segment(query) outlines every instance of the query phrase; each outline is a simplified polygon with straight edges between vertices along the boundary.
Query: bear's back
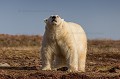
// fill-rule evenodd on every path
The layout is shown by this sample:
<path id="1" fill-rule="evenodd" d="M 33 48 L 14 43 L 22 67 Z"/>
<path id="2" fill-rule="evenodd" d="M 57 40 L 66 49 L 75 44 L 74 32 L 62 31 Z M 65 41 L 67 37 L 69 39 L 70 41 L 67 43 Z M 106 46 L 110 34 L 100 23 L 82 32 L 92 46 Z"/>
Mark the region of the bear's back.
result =
<path id="1" fill-rule="evenodd" d="M 79 37 L 82 38 L 86 37 L 86 35 L 82 27 L 78 24 L 70 22 L 68 22 L 68 27 L 71 31 L 72 35 L 73 33 L 75 37 Z"/>

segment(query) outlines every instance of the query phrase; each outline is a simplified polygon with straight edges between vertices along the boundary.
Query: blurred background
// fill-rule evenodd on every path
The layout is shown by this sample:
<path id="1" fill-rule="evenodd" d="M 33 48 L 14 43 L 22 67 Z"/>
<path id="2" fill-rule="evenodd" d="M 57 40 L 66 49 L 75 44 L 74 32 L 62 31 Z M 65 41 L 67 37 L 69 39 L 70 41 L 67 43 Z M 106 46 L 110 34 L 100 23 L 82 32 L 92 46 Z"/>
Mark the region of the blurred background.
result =
<path id="1" fill-rule="evenodd" d="M 120 0 L 68 0 L 48 0 L 50 1 L 44 0 L 0 0 L 0 34 L 10 34 L 14 35 L 18 34 L 33 35 L 43 35 L 44 32 L 45 24 L 43 20 L 51 15 L 52 15 L 56 14 L 61 16 L 65 21 L 69 21 L 74 22 L 79 24 L 83 27 L 86 32 L 89 39 L 112 39 L 116 40 L 120 39 Z"/>

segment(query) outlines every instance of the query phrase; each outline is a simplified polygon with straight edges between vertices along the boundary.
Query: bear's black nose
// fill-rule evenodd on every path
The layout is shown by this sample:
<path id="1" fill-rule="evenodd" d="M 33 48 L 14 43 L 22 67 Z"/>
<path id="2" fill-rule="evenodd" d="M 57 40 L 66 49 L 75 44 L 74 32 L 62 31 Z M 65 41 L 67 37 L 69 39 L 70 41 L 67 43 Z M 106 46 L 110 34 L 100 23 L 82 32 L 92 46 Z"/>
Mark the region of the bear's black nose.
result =
<path id="1" fill-rule="evenodd" d="M 55 19 L 56 17 L 57 16 L 52 16 L 52 19 Z"/>

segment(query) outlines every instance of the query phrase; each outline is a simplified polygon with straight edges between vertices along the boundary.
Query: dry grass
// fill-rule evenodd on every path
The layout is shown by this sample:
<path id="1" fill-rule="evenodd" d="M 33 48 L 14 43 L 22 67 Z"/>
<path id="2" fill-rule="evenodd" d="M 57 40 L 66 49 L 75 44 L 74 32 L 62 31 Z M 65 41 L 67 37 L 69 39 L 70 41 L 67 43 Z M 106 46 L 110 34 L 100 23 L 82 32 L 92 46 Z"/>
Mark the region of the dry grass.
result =
<path id="1" fill-rule="evenodd" d="M 12 35 L 4 34 L 0 34 L 0 47 L 13 47 L 26 46 L 40 46 L 41 41 L 42 39 L 40 35 Z"/>

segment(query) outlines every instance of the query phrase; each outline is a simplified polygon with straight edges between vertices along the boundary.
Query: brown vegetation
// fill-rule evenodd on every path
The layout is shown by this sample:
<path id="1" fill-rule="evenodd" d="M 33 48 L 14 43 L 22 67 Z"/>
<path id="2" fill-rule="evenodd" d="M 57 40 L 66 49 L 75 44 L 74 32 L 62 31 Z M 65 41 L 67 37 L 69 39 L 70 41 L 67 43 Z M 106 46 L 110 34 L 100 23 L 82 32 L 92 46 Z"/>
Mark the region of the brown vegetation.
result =
<path id="1" fill-rule="evenodd" d="M 120 40 L 88 40 L 88 50 L 86 68 L 86 72 L 84 73 L 69 73 L 66 71 L 60 71 L 63 70 L 67 70 L 67 68 L 60 69 L 57 71 L 42 71 L 40 70 L 41 64 L 40 55 L 41 39 L 43 38 L 38 35 L 30 35 L 32 36 L 24 35 L 10 35 L 0 34 L 0 64 L 8 63 L 10 66 L 0 66 L 0 79 L 107 79 L 120 79 Z"/>
<path id="2" fill-rule="evenodd" d="M 12 35 L 4 34 L 0 34 L 0 46 L 5 47 L 12 47 L 25 46 L 40 46 L 41 40 L 42 39 L 40 35 Z"/>

